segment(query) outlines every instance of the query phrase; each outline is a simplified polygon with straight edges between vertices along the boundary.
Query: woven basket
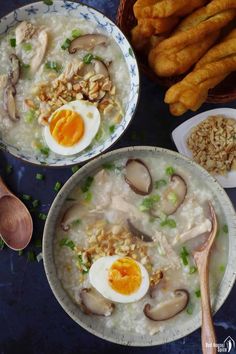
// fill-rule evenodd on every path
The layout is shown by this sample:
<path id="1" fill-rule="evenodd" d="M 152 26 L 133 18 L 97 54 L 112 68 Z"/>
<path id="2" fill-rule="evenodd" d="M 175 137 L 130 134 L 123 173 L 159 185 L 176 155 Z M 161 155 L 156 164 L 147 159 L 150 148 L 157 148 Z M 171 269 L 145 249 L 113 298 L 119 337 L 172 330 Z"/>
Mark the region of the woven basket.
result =
<path id="1" fill-rule="evenodd" d="M 223 81 L 213 89 L 209 91 L 207 102 L 214 103 L 220 103 L 231 102 L 236 100 L 236 72 L 231 74 Z M 129 40 L 131 40 L 131 30 L 137 23 L 133 11 L 133 6 L 136 0 L 121 0 L 118 10 L 116 19 L 117 23 L 121 30 L 122 30 Z M 165 87 L 169 87 L 173 84 L 179 81 L 183 76 L 167 78 L 160 78 L 152 71 L 148 65 L 147 58 L 143 55 L 139 53 L 136 53 L 141 70 L 152 80 Z"/>

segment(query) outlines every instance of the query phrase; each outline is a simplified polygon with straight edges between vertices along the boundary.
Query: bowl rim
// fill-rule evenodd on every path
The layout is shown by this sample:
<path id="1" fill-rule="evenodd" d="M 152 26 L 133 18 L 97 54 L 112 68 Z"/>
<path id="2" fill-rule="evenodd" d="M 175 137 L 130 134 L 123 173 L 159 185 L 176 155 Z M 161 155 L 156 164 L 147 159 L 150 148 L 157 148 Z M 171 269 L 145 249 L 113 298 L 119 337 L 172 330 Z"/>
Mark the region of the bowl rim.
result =
<path id="1" fill-rule="evenodd" d="M 72 319 L 84 329 L 98 337 L 114 343 L 129 346 L 136 346 L 145 347 L 169 343 L 175 340 L 180 339 L 190 334 L 201 327 L 200 311 L 192 320 L 189 326 L 184 325 L 182 332 L 178 329 L 170 336 L 166 335 L 162 332 L 164 339 L 159 340 L 155 340 L 155 335 L 148 341 L 146 336 L 140 335 L 138 340 L 125 338 L 125 334 L 117 339 L 116 332 L 111 336 L 98 332 L 83 322 L 70 307 L 73 306 L 78 308 L 64 289 L 56 273 L 56 267 L 54 263 L 52 230 L 51 219 L 57 219 L 60 213 L 61 206 L 57 212 L 57 205 L 62 200 L 64 201 L 73 188 L 78 184 L 80 179 L 84 178 L 90 171 L 94 171 L 105 162 L 109 161 L 113 161 L 116 156 L 122 155 L 126 156 L 129 153 L 137 154 L 138 153 L 164 153 L 176 159 L 184 160 L 184 162 L 195 169 L 197 168 L 202 177 L 208 178 L 208 182 L 215 186 L 213 187 L 217 192 L 217 196 L 223 197 L 221 207 L 227 210 L 227 220 L 229 228 L 229 246 L 227 262 L 227 266 L 219 287 L 216 299 L 216 304 L 214 310 L 214 314 L 222 307 L 234 285 L 236 278 L 235 266 L 233 261 L 236 253 L 236 237 L 233 237 L 234 232 L 236 236 L 236 215 L 234 207 L 231 201 L 224 190 L 219 184 L 215 178 L 199 165 L 187 157 L 177 152 L 159 147 L 147 146 L 132 146 L 111 151 L 98 157 L 84 166 L 69 178 L 56 197 L 50 209 L 46 222 L 43 235 L 43 258 L 44 268 L 49 285 L 54 295 L 61 306 Z M 65 304 L 65 296 L 69 301 L 69 305 Z M 63 296 L 58 293 L 63 291 Z M 228 287 L 225 292 L 224 286 Z"/>
<path id="2" fill-rule="evenodd" d="M 52 165 L 47 163 L 43 164 L 39 162 L 34 161 L 30 161 L 24 158 L 19 156 L 15 153 L 8 150 L 8 144 L 0 141 L 0 150 L 5 153 L 7 153 L 12 156 L 20 160 L 25 163 L 35 166 L 39 166 L 47 168 L 57 169 L 61 168 L 72 167 L 76 165 L 83 165 L 111 149 L 114 145 L 119 142 L 130 126 L 136 114 L 140 100 L 141 90 L 141 78 L 139 65 L 136 54 L 134 50 L 133 46 L 127 36 L 114 20 L 93 6 L 85 4 L 80 1 L 68 0 L 70 1 L 62 0 L 54 0 L 54 3 L 73 3 L 83 7 L 91 9 L 108 19 L 123 35 L 130 47 L 132 51 L 132 55 L 134 59 L 137 71 L 137 79 L 138 83 L 137 92 L 137 97 L 134 110 L 130 116 L 129 120 L 125 128 L 105 149 L 86 159 L 80 162 L 73 162 L 68 164 Z M 34 1 L 22 6 L 16 7 L 11 11 L 0 17 L 0 22 L 11 15 L 17 10 L 23 10 L 31 6 L 40 5 L 46 5 L 44 2 L 43 0 L 39 1 Z M 124 57 L 124 52 L 120 49 Z M 52 5 L 47 5 L 49 7 Z"/>

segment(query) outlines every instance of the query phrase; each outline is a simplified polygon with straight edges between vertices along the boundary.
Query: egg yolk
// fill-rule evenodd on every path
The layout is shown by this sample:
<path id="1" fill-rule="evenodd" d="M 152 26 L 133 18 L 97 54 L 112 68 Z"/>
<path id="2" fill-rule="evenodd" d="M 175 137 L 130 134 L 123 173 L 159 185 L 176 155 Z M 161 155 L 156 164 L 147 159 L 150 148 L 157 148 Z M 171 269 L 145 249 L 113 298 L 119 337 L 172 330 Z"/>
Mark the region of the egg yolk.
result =
<path id="1" fill-rule="evenodd" d="M 66 147 L 70 147 L 78 143 L 84 134 L 84 123 L 82 118 L 79 113 L 69 110 L 62 110 L 55 113 L 50 123 L 50 130 L 51 134 L 58 144 L 62 145 Z"/>
<path id="2" fill-rule="evenodd" d="M 108 274 L 108 280 L 110 285 L 112 289 L 121 294 L 129 295 L 137 291 L 141 285 L 142 277 L 140 268 L 136 262 L 130 258 L 121 258 L 114 262 L 110 268 Z"/>

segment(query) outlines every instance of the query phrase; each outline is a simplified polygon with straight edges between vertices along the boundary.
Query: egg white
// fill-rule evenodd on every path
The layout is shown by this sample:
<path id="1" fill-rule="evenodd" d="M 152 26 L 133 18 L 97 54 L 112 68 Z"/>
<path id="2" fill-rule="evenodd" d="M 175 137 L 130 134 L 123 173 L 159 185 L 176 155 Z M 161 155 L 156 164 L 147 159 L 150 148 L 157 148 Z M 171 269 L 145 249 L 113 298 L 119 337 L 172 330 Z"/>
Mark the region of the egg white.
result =
<path id="1" fill-rule="evenodd" d="M 110 268 L 115 261 L 125 257 L 117 256 L 105 256 L 107 257 L 102 257 L 95 261 L 92 265 L 89 271 L 89 279 L 92 286 L 100 293 L 106 298 L 114 302 L 123 303 L 129 303 L 134 302 L 142 298 L 147 292 L 149 288 L 149 276 L 147 271 L 141 263 L 135 261 L 140 268 L 142 277 L 141 284 L 139 288 L 135 293 L 128 295 L 121 294 L 112 289 L 108 281 L 108 273 Z"/>
<path id="2" fill-rule="evenodd" d="M 78 153 L 82 151 L 88 147 L 98 132 L 101 120 L 99 111 L 95 105 L 87 101 L 76 100 L 68 103 L 64 105 L 55 111 L 49 119 L 49 124 L 56 112 L 63 110 L 70 110 L 76 112 L 80 115 L 83 120 L 84 124 L 84 133 L 82 137 L 79 142 L 70 147 L 66 147 L 61 145 L 55 140 L 51 134 L 50 129 L 50 125 L 46 126 L 43 131 L 44 135 L 45 141 L 50 150 L 58 154 L 63 155 L 73 155 Z"/>

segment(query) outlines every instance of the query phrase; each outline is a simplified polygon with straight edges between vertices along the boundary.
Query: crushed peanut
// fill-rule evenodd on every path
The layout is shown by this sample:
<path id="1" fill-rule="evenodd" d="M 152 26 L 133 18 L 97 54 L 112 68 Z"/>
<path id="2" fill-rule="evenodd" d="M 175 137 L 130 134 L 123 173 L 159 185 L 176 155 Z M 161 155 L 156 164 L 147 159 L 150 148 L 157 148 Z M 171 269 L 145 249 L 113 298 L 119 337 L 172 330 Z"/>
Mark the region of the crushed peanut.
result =
<path id="1" fill-rule="evenodd" d="M 236 120 L 231 118 L 227 118 L 221 115 L 211 116 L 196 126 L 192 131 L 187 140 L 187 146 L 192 151 L 193 159 L 212 174 L 217 174 L 224 175 L 229 171 L 236 170 Z"/>

